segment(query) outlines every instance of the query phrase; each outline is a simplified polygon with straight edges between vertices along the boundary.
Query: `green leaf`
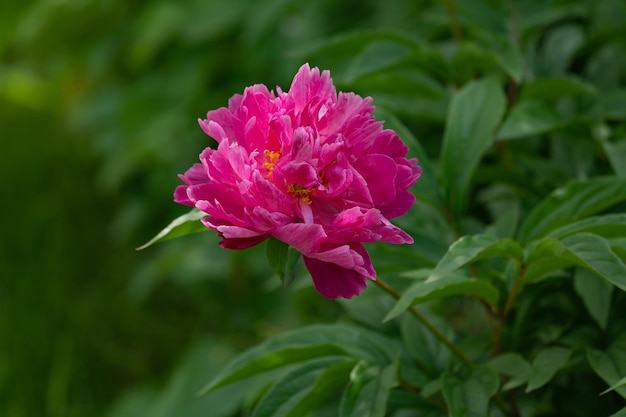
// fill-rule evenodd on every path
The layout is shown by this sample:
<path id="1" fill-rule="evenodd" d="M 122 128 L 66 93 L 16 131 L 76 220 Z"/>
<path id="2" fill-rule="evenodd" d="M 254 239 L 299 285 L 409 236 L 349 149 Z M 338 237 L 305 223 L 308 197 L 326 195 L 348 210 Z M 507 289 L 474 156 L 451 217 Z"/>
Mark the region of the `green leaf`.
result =
<path id="1" fill-rule="evenodd" d="M 158 242 L 160 242 L 194 233 L 210 230 L 199 221 L 201 219 L 207 216 L 207 214 L 195 208 L 190 211 L 190 212 L 175 219 L 148 242 L 141 246 L 136 248 L 136 250 L 142 250 Z"/>
<path id="2" fill-rule="evenodd" d="M 447 117 L 440 159 L 440 176 L 447 205 L 458 218 L 464 209 L 472 175 L 484 153 L 493 143 L 494 133 L 503 115 L 506 101 L 499 82 L 496 78 L 489 77 L 478 81 L 473 81 L 464 86 L 452 99 Z"/>
<path id="3" fill-rule="evenodd" d="M 291 284 L 297 275 L 302 265 L 302 255 L 293 247 L 275 238 L 272 237 L 268 239 L 266 249 L 266 255 L 271 267 L 283 283 L 285 288 Z"/>
<path id="4" fill-rule="evenodd" d="M 376 333 L 357 326 L 344 324 L 330 324 L 304 327 L 269 339 L 238 356 L 225 367 L 218 376 L 204 388 L 201 392 L 209 392 L 223 386 L 289 365 L 317 358 L 329 356 L 343 356 L 351 358 L 368 360 L 373 363 L 390 364 L 394 359 L 399 348 L 395 343 Z"/>
<path id="5" fill-rule="evenodd" d="M 623 262 L 611 249 L 607 241 L 599 236 L 587 233 L 582 233 L 566 237 L 562 242 L 569 252 L 577 258 L 577 263 L 598 275 L 626 292 L 626 267 Z"/>
<path id="6" fill-rule="evenodd" d="M 589 180 L 572 182 L 565 186 L 554 191 L 534 208 L 522 224 L 518 234 L 518 240 L 522 243 L 526 243 L 544 236 L 555 230 L 571 223 L 602 211 L 626 199 L 626 178 L 599 177 Z"/>
<path id="7" fill-rule="evenodd" d="M 622 387 L 626 386 L 626 376 L 622 378 L 621 379 L 606 390 L 601 393 L 600 395 L 603 395 Z"/>
<path id="8" fill-rule="evenodd" d="M 507 352 L 496 357 L 490 360 L 487 365 L 499 373 L 511 377 L 510 379 L 503 388 L 505 390 L 512 389 L 526 383 L 530 377 L 532 369 L 531 365 L 518 353 Z"/>
<path id="9" fill-rule="evenodd" d="M 617 412 L 618 413 L 613 414 L 610 416 L 608 417 L 626 417 L 626 408 L 622 408 L 622 409 Z"/>
<path id="10" fill-rule="evenodd" d="M 328 357 L 314 360 L 307 362 L 284 375 L 272 385 L 255 408 L 252 417 L 297 417 L 306 415 L 317 407 L 325 403 L 341 387 L 348 383 L 350 372 L 354 367 L 355 361 L 340 357 Z"/>
<path id="11" fill-rule="evenodd" d="M 489 415 L 489 401 L 494 394 L 498 391 L 499 385 L 499 378 L 495 371 L 485 365 L 478 365 L 473 368 L 468 379 L 463 381 L 448 371 L 442 375 L 441 382 L 444 398 L 448 408 L 448 417 L 483 417 Z"/>
<path id="12" fill-rule="evenodd" d="M 442 278 L 432 281 L 417 282 L 404 291 L 401 297 L 383 320 L 388 321 L 398 316 L 411 306 L 421 303 L 454 295 L 469 295 L 478 297 L 484 300 L 492 306 L 496 306 L 499 299 L 499 293 L 496 287 L 487 281 L 468 277 L 460 274 L 449 274 Z"/>
<path id="13" fill-rule="evenodd" d="M 574 234 L 583 232 L 595 234 L 605 238 L 621 237 L 626 236 L 626 214 L 622 213 L 610 214 L 589 217 L 575 222 L 555 230 L 548 234 L 549 237 L 562 238 Z"/>
<path id="14" fill-rule="evenodd" d="M 342 398 L 340 408 L 340 417 L 385 417 L 387 409 L 387 403 L 391 389 L 398 385 L 398 369 L 399 361 L 386 366 L 372 365 L 361 361 L 353 370 L 350 375 L 350 382 Z"/>
<path id="15" fill-rule="evenodd" d="M 587 358 L 594 371 L 610 386 L 616 385 L 626 374 L 626 334 L 621 334 L 609 347 L 606 351 L 602 351 L 590 348 L 587 349 Z M 614 390 L 625 399 L 626 397 L 626 387 L 622 386 L 618 386 Z"/>
<path id="16" fill-rule="evenodd" d="M 520 100 L 537 100 L 545 102 L 552 101 L 568 96 L 589 95 L 597 93 L 596 87 L 576 77 L 567 77 L 543 78 L 538 78 L 525 85 L 520 96 Z"/>
<path id="17" fill-rule="evenodd" d="M 614 287 L 609 281 L 599 279 L 589 270 L 578 268 L 574 276 L 574 287 L 577 293 L 581 298 L 587 310 L 591 316 L 603 330 L 606 330 L 611 305 L 611 301 Z"/>
<path id="18" fill-rule="evenodd" d="M 505 119 L 497 134 L 496 139 L 501 140 L 517 139 L 541 134 L 563 126 L 566 122 L 553 108 L 543 103 L 536 101 L 520 101 L 511 111 Z"/>
<path id="19" fill-rule="evenodd" d="M 404 346 L 409 354 L 422 370 L 432 377 L 440 375 L 447 367 L 450 361 L 451 354 L 449 349 L 439 340 L 424 326 L 420 323 L 412 316 L 407 315 L 402 319 L 401 328 L 401 333 Z M 436 316 L 427 316 L 429 321 L 449 340 L 454 340 L 454 332 L 445 321 Z"/>
<path id="20" fill-rule="evenodd" d="M 530 251 L 527 262 L 527 269 L 523 280 L 528 283 L 532 282 L 556 270 L 575 265 L 586 269 L 603 278 L 626 292 L 626 267 L 621 259 L 612 251 L 608 241 L 600 236 L 588 233 L 578 233 L 559 240 L 552 238 L 546 238 L 537 243 Z"/>
<path id="21" fill-rule="evenodd" d="M 550 347 L 539 352 L 533 361 L 531 372 L 526 390 L 527 393 L 539 388 L 546 384 L 552 379 L 559 369 L 565 366 L 571 354 L 571 349 L 556 347 Z"/>
<path id="22" fill-rule="evenodd" d="M 511 239 L 504 238 L 500 239 L 488 234 L 479 234 L 481 235 L 465 236 L 460 238 L 450 246 L 449 250 L 439 262 L 428 279 L 428 282 L 438 280 L 444 277 L 462 267 L 473 262 L 483 259 L 498 257 L 509 257 L 514 259 L 521 263 L 524 258 L 523 250 L 517 242 Z"/>

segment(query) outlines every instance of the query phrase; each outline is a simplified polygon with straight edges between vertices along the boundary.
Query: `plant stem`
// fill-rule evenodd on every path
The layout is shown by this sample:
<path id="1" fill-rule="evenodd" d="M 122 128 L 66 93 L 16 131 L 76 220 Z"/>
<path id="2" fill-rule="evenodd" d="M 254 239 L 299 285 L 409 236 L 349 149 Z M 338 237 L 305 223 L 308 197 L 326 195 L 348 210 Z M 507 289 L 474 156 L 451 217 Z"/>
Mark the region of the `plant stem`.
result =
<path id="1" fill-rule="evenodd" d="M 456 9 L 453 0 L 443 0 L 444 4 L 449 16 L 451 28 L 453 35 L 457 43 L 462 43 L 464 40 L 460 25 L 456 13 Z"/>
<path id="2" fill-rule="evenodd" d="M 411 315 L 415 318 L 423 325 L 440 341 L 465 365 L 469 367 L 472 366 L 472 362 L 465 354 L 431 323 L 419 311 L 412 307 L 411 306 L 408 310 Z M 379 287 L 396 299 L 400 299 L 401 294 L 399 293 L 385 281 L 378 277 L 375 282 Z"/>

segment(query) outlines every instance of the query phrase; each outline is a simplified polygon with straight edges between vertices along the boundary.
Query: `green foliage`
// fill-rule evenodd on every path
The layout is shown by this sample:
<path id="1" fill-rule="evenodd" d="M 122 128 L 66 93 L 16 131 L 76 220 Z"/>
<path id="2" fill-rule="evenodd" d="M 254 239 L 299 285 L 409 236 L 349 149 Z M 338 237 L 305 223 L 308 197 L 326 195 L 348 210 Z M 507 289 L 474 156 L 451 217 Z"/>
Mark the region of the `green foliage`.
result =
<path id="1" fill-rule="evenodd" d="M 617 1 L 408 1 L 207 1 L 121 3 L 113 2 L 5 2 L 0 8 L 0 124 L 5 142 L 0 169 L 9 200 L 3 206 L 0 248 L 0 410 L 2 416 L 240 416 L 443 417 L 626 416 L 626 138 L 626 79 L 625 4 Z M 373 96 L 377 117 L 401 136 L 424 171 L 414 190 L 418 203 L 398 223 L 416 239 L 412 246 L 368 245 L 379 279 L 354 300 L 322 301 L 306 278 L 297 280 L 302 257 L 295 249 L 270 238 L 264 250 L 223 251 L 198 220 L 204 215 L 196 210 L 186 213 L 169 202 L 179 173 L 195 161 L 198 151 L 213 144 L 193 122 L 208 110 L 226 105 L 229 96 L 256 82 L 286 87 L 295 69 L 304 62 L 330 70 L 338 89 Z M 172 222 L 137 252 L 131 250 L 174 217 Z"/>

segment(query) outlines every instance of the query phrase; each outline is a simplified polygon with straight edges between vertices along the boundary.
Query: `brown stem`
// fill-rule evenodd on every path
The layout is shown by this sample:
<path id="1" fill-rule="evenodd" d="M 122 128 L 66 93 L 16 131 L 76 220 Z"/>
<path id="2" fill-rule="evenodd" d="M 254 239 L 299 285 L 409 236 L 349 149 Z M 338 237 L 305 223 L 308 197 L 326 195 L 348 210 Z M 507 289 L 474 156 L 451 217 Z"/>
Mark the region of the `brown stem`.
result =
<path id="1" fill-rule="evenodd" d="M 453 0 L 443 0 L 444 4 L 449 16 L 451 28 L 453 35 L 457 43 L 462 43 L 464 40 L 462 32 L 456 13 L 456 9 Z"/>
<path id="2" fill-rule="evenodd" d="M 411 306 L 408 310 L 411 315 L 415 318 L 423 325 L 440 341 L 465 365 L 469 367 L 472 366 L 472 362 L 465 354 L 431 323 L 419 311 L 412 307 Z M 401 295 L 392 287 L 386 282 L 380 278 L 377 278 L 375 282 L 379 287 L 396 299 L 400 299 Z"/>

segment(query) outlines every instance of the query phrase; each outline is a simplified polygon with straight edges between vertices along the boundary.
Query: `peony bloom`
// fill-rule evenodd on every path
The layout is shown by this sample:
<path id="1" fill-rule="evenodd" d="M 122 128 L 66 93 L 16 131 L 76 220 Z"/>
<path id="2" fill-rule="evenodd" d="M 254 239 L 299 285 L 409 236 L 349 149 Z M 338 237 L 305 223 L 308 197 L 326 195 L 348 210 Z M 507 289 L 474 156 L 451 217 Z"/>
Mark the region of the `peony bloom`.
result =
<path id="1" fill-rule="evenodd" d="M 278 88 L 275 94 L 262 85 L 254 85 L 229 100 L 228 107 L 208 112 L 206 120 L 198 120 L 204 132 L 218 142 L 217 149 L 206 148 L 200 155 L 201 164 L 195 164 L 181 177 L 185 184 L 177 187 L 174 196 L 176 202 L 197 208 L 209 215 L 201 221 L 223 238 L 221 246 L 232 249 L 244 249 L 257 244 L 272 236 L 292 246 L 301 253 L 317 291 L 327 298 L 349 298 L 360 293 L 366 286 L 367 278 L 376 279 L 376 274 L 363 243 L 381 241 L 397 244 L 412 243 L 412 237 L 388 221 L 407 212 L 416 198 L 407 190 L 415 184 L 421 172 L 416 159 L 406 159 L 407 149 L 394 131 L 382 129 L 382 122 L 374 121 L 372 99 L 341 92 L 337 95 L 328 71 L 322 72 L 305 64 L 299 69 L 287 93 Z"/>

